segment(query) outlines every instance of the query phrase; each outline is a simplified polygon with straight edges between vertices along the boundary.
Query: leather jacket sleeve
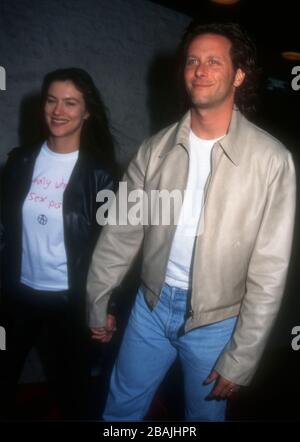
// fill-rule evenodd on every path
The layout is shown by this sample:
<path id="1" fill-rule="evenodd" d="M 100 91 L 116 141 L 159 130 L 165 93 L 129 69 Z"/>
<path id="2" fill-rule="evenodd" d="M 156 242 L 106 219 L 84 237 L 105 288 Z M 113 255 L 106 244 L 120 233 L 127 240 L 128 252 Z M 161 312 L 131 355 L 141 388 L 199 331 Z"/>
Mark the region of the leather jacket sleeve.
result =
<path id="1" fill-rule="evenodd" d="M 296 186 L 294 166 L 290 153 L 287 153 L 286 161 L 281 161 L 281 164 L 274 164 L 269 178 L 269 196 L 265 207 L 264 214 L 250 261 L 246 283 L 246 293 L 243 299 L 237 324 L 232 338 L 215 366 L 216 371 L 228 380 L 240 385 L 247 385 L 253 377 L 273 326 L 281 304 L 287 274 L 293 236 L 293 229 L 295 213 L 295 200 Z"/>
<path id="2" fill-rule="evenodd" d="M 96 245 L 88 275 L 87 287 L 89 314 L 89 323 L 90 327 L 99 327 L 104 326 L 107 312 L 107 307 L 109 299 L 114 290 L 118 288 L 120 284 L 138 253 L 143 241 L 144 232 L 142 224 L 132 226 L 129 222 L 127 225 L 122 225 L 117 220 L 116 225 L 105 225 L 103 229 Z M 124 176 L 122 181 L 127 184 L 127 197 L 130 191 L 137 189 L 143 189 L 144 185 L 144 178 L 148 160 L 147 143 L 144 143 L 130 164 L 128 169 Z M 116 207 L 119 207 L 120 192 L 118 192 L 116 198 Z M 128 202 L 128 210 L 130 205 Z"/>

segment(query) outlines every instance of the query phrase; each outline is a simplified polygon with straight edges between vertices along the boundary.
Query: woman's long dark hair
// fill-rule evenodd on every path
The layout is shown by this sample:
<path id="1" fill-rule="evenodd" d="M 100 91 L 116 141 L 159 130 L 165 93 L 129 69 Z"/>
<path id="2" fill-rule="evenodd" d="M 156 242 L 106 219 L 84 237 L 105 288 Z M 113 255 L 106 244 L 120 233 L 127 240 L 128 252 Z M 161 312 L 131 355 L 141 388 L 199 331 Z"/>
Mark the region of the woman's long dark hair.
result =
<path id="1" fill-rule="evenodd" d="M 257 91 L 258 76 L 259 72 L 256 63 L 256 49 L 254 44 L 244 29 L 243 29 L 236 23 L 227 22 L 223 23 L 217 23 L 203 24 L 196 22 L 192 22 L 187 29 L 183 36 L 179 51 L 179 72 L 180 80 L 183 81 L 183 72 L 186 60 L 186 56 L 188 48 L 192 41 L 197 37 L 204 34 L 216 34 L 227 38 L 231 43 L 231 48 L 230 53 L 233 66 L 235 71 L 239 68 L 246 73 L 243 83 L 236 89 L 235 98 L 235 103 L 242 113 L 247 116 L 251 116 L 255 110 Z"/>
<path id="2" fill-rule="evenodd" d="M 80 141 L 80 150 L 90 152 L 112 166 L 115 164 L 113 140 L 109 128 L 108 120 L 106 114 L 104 105 L 100 93 L 96 87 L 90 75 L 84 70 L 79 68 L 71 67 L 72 68 L 58 69 L 45 75 L 41 92 L 41 98 L 42 116 L 49 88 L 52 83 L 56 81 L 71 81 L 78 90 L 82 93 L 87 110 L 90 114 L 89 118 L 85 121 L 82 129 Z"/>

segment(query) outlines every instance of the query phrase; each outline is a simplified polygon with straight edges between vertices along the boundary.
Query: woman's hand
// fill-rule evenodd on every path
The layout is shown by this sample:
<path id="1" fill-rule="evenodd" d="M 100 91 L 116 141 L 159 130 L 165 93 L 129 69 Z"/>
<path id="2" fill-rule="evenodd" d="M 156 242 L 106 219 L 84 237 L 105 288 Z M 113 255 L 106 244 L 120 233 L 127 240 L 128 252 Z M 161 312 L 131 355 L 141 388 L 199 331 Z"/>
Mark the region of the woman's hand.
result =
<path id="1" fill-rule="evenodd" d="M 116 325 L 116 321 L 114 316 L 108 313 L 106 321 L 106 325 L 103 327 L 94 327 L 90 329 L 92 334 L 91 335 L 91 339 L 98 341 L 102 343 L 106 343 L 110 342 L 114 332 L 117 330 Z"/>

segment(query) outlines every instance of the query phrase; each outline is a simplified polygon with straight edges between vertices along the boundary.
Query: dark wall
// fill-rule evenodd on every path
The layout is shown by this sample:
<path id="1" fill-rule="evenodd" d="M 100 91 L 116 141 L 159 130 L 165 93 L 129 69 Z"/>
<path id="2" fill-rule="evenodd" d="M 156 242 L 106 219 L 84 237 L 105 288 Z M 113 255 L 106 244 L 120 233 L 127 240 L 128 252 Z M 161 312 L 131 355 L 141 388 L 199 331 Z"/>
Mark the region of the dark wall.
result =
<path id="1" fill-rule="evenodd" d="M 6 69 L 6 91 L 0 91 L 0 163 L 4 161 L 7 152 L 14 146 L 34 140 L 37 128 L 36 123 L 37 96 L 44 73 L 61 67 L 76 66 L 86 69 L 91 74 L 100 90 L 108 110 L 113 134 L 117 142 L 117 157 L 122 164 L 126 164 L 136 150 L 143 139 L 165 124 L 176 118 L 171 101 L 175 99 L 172 80 L 173 60 L 174 52 L 183 31 L 190 20 L 187 16 L 169 10 L 163 7 L 144 0 L 0 0 L 0 65 Z"/>

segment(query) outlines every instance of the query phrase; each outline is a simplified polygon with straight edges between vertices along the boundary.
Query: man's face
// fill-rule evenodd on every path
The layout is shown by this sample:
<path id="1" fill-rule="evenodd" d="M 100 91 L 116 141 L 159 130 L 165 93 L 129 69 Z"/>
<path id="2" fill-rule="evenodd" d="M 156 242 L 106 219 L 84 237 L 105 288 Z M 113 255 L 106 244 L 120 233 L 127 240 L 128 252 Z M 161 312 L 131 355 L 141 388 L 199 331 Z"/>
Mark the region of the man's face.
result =
<path id="1" fill-rule="evenodd" d="M 230 54 L 231 43 L 227 38 L 216 34 L 204 34 L 195 38 L 190 44 L 188 48 L 184 73 L 185 86 L 193 106 L 200 109 L 206 109 L 215 108 L 228 102 L 233 104 L 235 90 L 242 82 L 244 78 L 244 73 L 239 68 L 235 73 Z"/>

